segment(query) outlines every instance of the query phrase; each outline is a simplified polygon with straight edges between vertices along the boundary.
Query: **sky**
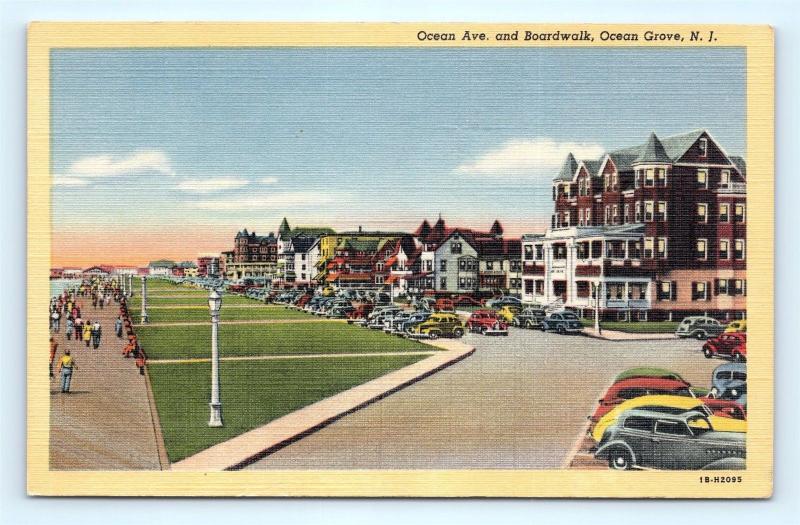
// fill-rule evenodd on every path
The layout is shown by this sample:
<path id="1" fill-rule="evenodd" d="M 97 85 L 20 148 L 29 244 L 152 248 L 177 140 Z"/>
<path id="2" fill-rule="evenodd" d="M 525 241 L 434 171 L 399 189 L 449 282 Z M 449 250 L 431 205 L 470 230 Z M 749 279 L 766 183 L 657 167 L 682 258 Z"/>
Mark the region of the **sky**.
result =
<path id="1" fill-rule="evenodd" d="M 87 266 L 93 264 L 144 264 L 159 257 L 183 260 L 232 248 L 235 233 L 245 227 L 260 234 L 276 230 L 284 215 L 292 225 L 324 225 L 339 229 L 414 230 L 423 219 L 435 220 L 440 213 L 450 225 L 487 229 L 498 218 L 509 235 L 544 231 L 552 211 L 551 181 L 569 151 L 580 159 L 597 159 L 606 151 L 643 143 L 652 130 L 660 136 L 707 128 L 729 154 L 745 156 L 745 54 L 741 48 L 589 48 L 450 48 L 259 48 L 251 49 L 181 49 L 53 50 L 51 57 L 51 154 L 54 266 Z"/>

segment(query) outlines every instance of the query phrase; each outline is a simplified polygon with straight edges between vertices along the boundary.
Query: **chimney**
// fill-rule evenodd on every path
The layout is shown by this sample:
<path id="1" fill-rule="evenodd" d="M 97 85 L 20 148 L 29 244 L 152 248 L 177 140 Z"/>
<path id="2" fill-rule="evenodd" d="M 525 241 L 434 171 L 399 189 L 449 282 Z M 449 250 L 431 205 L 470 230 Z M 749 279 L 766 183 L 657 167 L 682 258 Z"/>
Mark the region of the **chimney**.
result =
<path id="1" fill-rule="evenodd" d="M 359 233 L 362 233 L 362 225 L 359 225 L 358 230 Z"/>

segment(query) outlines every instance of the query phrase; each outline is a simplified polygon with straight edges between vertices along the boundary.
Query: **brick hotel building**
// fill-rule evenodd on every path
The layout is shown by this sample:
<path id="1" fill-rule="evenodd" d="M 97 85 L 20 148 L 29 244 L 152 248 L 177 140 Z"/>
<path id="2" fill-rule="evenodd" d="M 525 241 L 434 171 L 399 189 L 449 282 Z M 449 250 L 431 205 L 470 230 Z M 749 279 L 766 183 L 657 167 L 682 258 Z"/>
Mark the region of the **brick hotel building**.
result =
<path id="1" fill-rule="evenodd" d="M 543 234 L 522 236 L 523 301 L 562 304 L 590 315 L 596 304 L 595 291 L 599 286 L 601 315 L 605 319 L 679 319 L 687 315 L 711 315 L 722 319 L 743 318 L 746 314 L 746 172 L 744 159 L 728 155 L 705 129 L 659 139 L 652 133 L 644 144 L 611 152 L 595 160 L 576 160 L 571 153 L 553 182 L 554 212 L 549 229 Z"/>

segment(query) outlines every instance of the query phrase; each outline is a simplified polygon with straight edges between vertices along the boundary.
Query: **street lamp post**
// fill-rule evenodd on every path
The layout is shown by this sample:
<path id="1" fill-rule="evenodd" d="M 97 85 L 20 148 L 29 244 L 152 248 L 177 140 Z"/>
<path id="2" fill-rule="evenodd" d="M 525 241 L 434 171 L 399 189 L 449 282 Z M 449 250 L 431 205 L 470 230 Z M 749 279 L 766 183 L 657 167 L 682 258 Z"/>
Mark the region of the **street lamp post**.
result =
<path id="1" fill-rule="evenodd" d="M 141 297 L 141 323 L 144 324 L 148 323 L 147 312 L 147 276 L 143 275 L 141 281 L 142 286 Z"/>
<path id="2" fill-rule="evenodd" d="M 219 362 L 218 327 L 219 323 L 219 312 L 221 307 L 222 299 L 221 295 L 213 288 L 208 299 L 212 323 L 211 346 L 212 355 L 211 360 L 212 373 L 211 376 L 211 394 L 209 427 L 222 427 L 223 423 L 221 410 L 220 391 Z"/>
<path id="3" fill-rule="evenodd" d="M 599 335 L 602 333 L 600 325 L 599 315 L 600 309 L 600 283 L 593 283 L 594 290 L 595 294 L 595 307 L 594 326 L 595 332 Z"/>
<path id="4" fill-rule="evenodd" d="M 133 297 L 133 275 L 129 273 L 128 278 L 128 283 L 127 292 L 129 297 Z"/>

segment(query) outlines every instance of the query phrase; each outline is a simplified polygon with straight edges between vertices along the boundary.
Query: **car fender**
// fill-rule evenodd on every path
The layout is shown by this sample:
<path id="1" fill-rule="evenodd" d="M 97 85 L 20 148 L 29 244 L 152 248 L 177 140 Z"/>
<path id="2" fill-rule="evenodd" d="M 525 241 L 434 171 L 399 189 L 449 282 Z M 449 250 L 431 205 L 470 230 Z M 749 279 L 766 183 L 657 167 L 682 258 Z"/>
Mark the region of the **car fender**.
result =
<path id="1" fill-rule="evenodd" d="M 743 458 L 733 457 L 726 458 L 722 458 L 714 461 L 702 467 L 702 470 L 745 470 L 746 466 L 746 462 Z"/>
<path id="2" fill-rule="evenodd" d="M 605 453 L 608 451 L 615 448 L 623 448 L 627 450 L 631 455 L 634 465 L 638 464 L 637 460 L 637 456 L 630 445 L 624 441 L 620 440 L 614 440 L 599 447 L 595 454 L 595 458 L 607 459 L 608 455 Z"/>

